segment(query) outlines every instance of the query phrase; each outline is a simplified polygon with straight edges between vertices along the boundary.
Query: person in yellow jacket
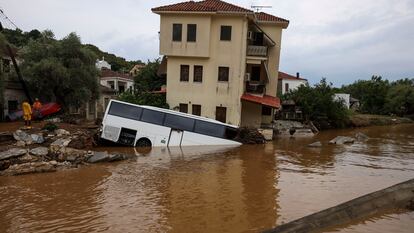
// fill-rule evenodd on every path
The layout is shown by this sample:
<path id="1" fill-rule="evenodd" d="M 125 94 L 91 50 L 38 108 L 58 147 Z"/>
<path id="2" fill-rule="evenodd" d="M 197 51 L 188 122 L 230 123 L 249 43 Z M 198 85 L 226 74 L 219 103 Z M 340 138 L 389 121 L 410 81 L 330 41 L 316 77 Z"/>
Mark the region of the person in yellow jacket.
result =
<path id="1" fill-rule="evenodd" d="M 31 106 L 26 99 L 22 104 L 23 113 L 23 117 L 25 121 L 25 126 L 29 128 L 31 127 L 32 110 Z"/>

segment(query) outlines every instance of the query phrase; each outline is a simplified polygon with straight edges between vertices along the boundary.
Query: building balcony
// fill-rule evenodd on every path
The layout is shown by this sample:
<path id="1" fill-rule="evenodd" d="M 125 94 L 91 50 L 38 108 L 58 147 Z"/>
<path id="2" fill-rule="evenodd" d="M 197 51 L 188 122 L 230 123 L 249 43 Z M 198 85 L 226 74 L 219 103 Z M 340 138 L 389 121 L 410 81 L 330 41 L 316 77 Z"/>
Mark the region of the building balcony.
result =
<path id="1" fill-rule="evenodd" d="M 267 57 L 268 49 L 268 47 L 266 46 L 248 45 L 247 48 L 247 56 L 260 57 Z"/>
<path id="2" fill-rule="evenodd" d="M 264 83 L 260 82 L 251 82 L 247 81 L 246 84 L 246 93 L 254 94 L 259 95 L 263 95 L 265 92 L 266 85 Z"/>

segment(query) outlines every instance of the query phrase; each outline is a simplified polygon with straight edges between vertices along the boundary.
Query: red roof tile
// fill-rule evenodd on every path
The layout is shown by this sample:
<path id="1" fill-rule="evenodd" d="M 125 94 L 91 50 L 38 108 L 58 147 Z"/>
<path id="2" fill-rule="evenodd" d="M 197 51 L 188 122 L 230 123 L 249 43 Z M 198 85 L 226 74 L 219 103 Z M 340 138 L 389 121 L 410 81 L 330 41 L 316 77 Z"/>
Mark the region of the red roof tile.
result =
<path id="1" fill-rule="evenodd" d="M 128 74 L 122 73 L 121 73 L 107 69 L 102 69 L 101 72 L 101 76 L 99 77 L 119 77 L 127 79 L 133 80 L 133 77 Z"/>
<path id="2" fill-rule="evenodd" d="M 278 79 L 280 80 L 284 79 L 282 80 L 300 80 L 307 81 L 307 79 L 299 78 L 295 76 L 282 72 L 279 72 Z"/>
<path id="3" fill-rule="evenodd" d="M 265 95 L 262 97 L 249 94 L 244 94 L 241 96 L 241 100 L 243 100 L 251 102 L 260 104 L 274 108 L 280 108 L 281 104 L 280 105 L 280 100 L 279 98 L 267 95 Z"/>
<path id="4" fill-rule="evenodd" d="M 275 16 L 262 12 L 258 12 L 260 13 L 255 13 L 255 15 L 258 21 L 277 22 L 288 23 L 289 23 L 289 21 L 285 19 Z"/>
<path id="5" fill-rule="evenodd" d="M 189 1 L 175 4 L 152 8 L 152 11 L 176 11 L 201 12 L 232 12 L 249 13 L 253 13 L 253 11 L 248 9 L 243 8 L 226 2 L 219 0 L 205 0 L 203 1 L 196 2 L 192 1 Z"/>

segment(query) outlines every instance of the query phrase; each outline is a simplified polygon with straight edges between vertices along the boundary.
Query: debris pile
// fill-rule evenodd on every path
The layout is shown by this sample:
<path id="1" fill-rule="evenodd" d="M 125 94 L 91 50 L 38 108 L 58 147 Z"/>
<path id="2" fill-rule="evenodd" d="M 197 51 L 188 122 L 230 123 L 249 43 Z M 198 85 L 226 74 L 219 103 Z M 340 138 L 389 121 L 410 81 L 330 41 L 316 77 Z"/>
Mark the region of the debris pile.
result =
<path id="1" fill-rule="evenodd" d="M 95 133 L 85 130 L 78 129 L 76 132 L 70 132 L 64 129 L 54 129 L 51 125 L 48 129 L 38 130 L 35 129 L 26 131 L 18 130 L 12 133 L 13 138 L 8 138 L 11 140 L 7 147 L 0 152 L 0 175 L 20 175 L 32 173 L 47 172 L 53 172 L 62 169 L 77 167 L 86 164 L 102 162 L 113 162 L 132 158 L 131 156 L 116 154 L 111 154 L 104 152 L 96 152 L 89 150 L 96 146 L 94 138 Z"/>
<path id="2" fill-rule="evenodd" d="M 266 143 L 266 139 L 265 138 L 257 129 L 251 128 L 241 128 L 240 127 L 239 132 L 235 140 L 243 144 L 264 144 Z"/>

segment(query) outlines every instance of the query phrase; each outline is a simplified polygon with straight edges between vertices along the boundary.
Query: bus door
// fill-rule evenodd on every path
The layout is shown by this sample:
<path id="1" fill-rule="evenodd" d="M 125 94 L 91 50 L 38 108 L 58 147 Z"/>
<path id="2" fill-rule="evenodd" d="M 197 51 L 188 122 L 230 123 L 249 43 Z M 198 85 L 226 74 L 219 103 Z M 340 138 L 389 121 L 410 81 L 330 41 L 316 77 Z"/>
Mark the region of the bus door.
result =
<path id="1" fill-rule="evenodd" d="M 168 144 L 169 147 L 177 146 L 181 146 L 182 136 L 183 138 L 183 132 L 182 130 L 172 129 L 171 130 L 169 139 Z"/>

